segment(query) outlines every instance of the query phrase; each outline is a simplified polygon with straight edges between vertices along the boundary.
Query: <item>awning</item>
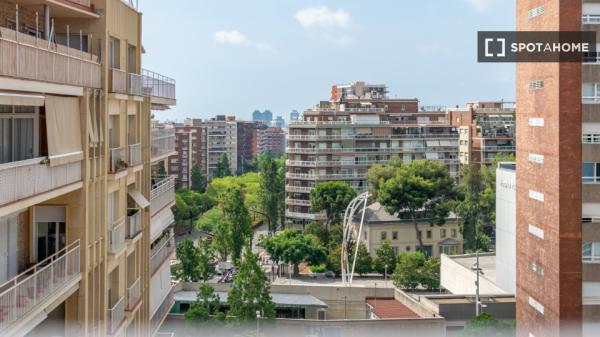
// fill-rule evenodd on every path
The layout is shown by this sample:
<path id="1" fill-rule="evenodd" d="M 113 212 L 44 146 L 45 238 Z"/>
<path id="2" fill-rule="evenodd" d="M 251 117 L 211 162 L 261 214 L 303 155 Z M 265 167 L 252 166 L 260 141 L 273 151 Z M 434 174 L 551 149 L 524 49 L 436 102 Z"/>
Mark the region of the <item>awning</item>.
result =
<path id="1" fill-rule="evenodd" d="M 28 106 L 44 106 L 45 102 L 45 97 L 42 95 L 36 95 L 22 94 L 12 93 L 0 92 L 0 105 Z"/>
<path id="2" fill-rule="evenodd" d="M 80 103 L 78 98 L 70 97 L 47 96 L 45 101 L 46 113 L 46 124 L 48 140 L 48 149 L 50 162 L 50 166 L 62 165 L 73 162 L 83 160 L 83 155 L 81 138 L 80 111 Z"/>
<path id="3" fill-rule="evenodd" d="M 144 209 L 150 205 L 150 202 L 137 190 L 130 190 L 129 189 L 128 194 L 136 203 L 140 208 Z"/>

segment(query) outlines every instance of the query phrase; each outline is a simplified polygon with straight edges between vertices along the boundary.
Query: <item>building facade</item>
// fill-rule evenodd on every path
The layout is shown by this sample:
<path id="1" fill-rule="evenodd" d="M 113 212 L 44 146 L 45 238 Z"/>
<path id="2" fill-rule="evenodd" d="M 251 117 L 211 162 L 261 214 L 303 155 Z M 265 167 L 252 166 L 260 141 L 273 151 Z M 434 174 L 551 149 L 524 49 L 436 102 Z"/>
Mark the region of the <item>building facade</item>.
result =
<path id="1" fill-rule="evenodd" d="M 445 111 L 428 111 L 424 108 L 419 109 L 418 99 L 388 99 L 386 85 L 372 85 L 360 82 L 347 85 L 333 86 L 331 99 L 305 111 L 302 120 L 290 123 L 288 130 L 286 189 L 286 215 L 290 223 L 300 225 L 316 220 L 325 220 L 325 213 L 316 214 L 309 212 L 310 204 L 309 197 L 310 191 L 318 182 L 335 180 L 347 182 L 359 192 L 367 190 L 366 172 L 374 164 L 386 164 L 391 157 L 398 156 L 405 164 L 413 160 L 424 159 L 436 160 L 446 164 L 451 175 L 458 179 L 458 142 L 459 136 L 457 127 L 452 126 Z"/>
<path id="2" fill-rule="evenodd" d="M 246 121 L 237 121 L 237 154 L 238 172 L 242 174 L 245 163 L 251 160 L 259 153 L 258 144 L 259 135 L 262 129 L 267 128 L 262 122 Z"/>
<path id="3" fill-rule="evenodd" d="M 177 155 L 169 157 L 169 166 L 168 171 L 170 175 L 176 176 L 182 187 L 187 188 L 191 188 L 191 172 L 194 165 L 198 166 L 202 172 L 206 175 L 207 161 L 207 133 L 206 128 L 199 126 L 191 125 L 175 126 L 176 134 L 175 147 Z"/>
<path id="4" fill-rule="evenodd" d="M 268 153 L 274 156 L 282 156 L 285 154 L 286 140 L 286 135 L 284 130 L 280 128 L 272 127 L 268 127 L 270 128 L 265 128 L 258 131 L 257 149 L 259 153 Z"/>
<path id="5" fill-rule="evenodd" d="M 163 109 L 175 104 L 175 81 L 141 68 L 141 14 L 134 6 L 119 0 L 74 1 L 0 2 L 0 47 L 3 51 L 0 69 L 0 195 L 0 284 L 0 335 L 49 334 L 62 336 L 147 335 L 153 333 L 150 287 L 150 233 L 157 196 L 163 198 L 169 191 L 157 194 L 151 185 L 153 153 L 150 116 L 152 109 Z"/>

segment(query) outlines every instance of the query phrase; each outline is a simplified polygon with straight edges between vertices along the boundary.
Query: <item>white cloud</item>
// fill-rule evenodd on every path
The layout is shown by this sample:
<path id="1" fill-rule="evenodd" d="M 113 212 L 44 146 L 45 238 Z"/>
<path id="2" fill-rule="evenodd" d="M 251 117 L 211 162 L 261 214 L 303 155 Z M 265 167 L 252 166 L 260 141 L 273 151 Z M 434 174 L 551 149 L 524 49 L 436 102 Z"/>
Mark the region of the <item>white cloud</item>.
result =
<path id="1" fill-rule="evenodd" d="M 242 33 L 236 30 L 229 30 L 231 31 L 224 30 L 213 32 L 213 37 L 215 42 L 222 44 L 226 44 L 233 45 L 242 46 L 254 48 L 260 51 L 273 51 L 273 47 L 268 43 L 258 42 L 252 40 Z"/>
<path id="2" fill-rule="evenodd" d="M 476 10 L 482 12 L 487 11 L 489 8 L 492 1 L 493 0 L 464 0 L 466 1 Z"/>
<path id="3" fill-rule="evenodd" d="M 309 29 L 315 27 L 327 27 L 346 28 L 350 25 L 351 17 L 349 13 L 342 9 L 338 9 L 334 11 L 325 6 L 319 6 L 317 7 L 309 7 L 299 10 L 295 15 L 296 20 L 300 23 L 300 25 L 306 29 Z"/>

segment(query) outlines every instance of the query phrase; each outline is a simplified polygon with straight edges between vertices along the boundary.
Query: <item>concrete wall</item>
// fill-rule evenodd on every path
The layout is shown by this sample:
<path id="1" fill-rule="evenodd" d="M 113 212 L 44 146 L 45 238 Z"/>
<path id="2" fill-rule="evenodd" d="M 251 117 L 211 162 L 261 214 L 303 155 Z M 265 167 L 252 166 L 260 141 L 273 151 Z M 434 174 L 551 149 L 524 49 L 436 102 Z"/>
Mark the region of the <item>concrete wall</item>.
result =
<path id="1" fill-rule="evenodd" d="M 441 286 L 454 294 L 459 294 L 463 295 L 470 294 L 475 294 L 476 290 L 475 282 L 476 280 L 476 274 L 470 269 L 466 268 L 446 255 L 442 255 L 441 260 Z M 482 275 L 480 278 L 480 294 L 503 294 L 504 291 Z"/>
<path id="2" fill-rule="evenodd" d="M 516 198 L 516 174 L 514 170 L 499 168 L 496 172 L 496 285 L 509 293 L 514 294 L 516 287 L 516 206 L 515 202 Z"/>

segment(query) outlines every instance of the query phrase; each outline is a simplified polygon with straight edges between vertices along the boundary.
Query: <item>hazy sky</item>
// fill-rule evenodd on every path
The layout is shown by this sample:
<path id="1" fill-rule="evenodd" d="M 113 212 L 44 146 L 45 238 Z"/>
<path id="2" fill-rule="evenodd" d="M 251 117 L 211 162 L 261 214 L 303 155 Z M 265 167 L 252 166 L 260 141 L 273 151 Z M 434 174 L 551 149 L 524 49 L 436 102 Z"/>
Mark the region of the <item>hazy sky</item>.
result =
<path id="1" fill-rule="evenodd" d="M 175 78 L 177 82 L 177 107 L 167 112 L 158 113 L 156 117 L 180 120 L 189 117 L 207 118 L 217 114 L 235 115 L 242 119 L 249 119 L 254 109 L 269 109 L 287 120 L 291 109 L 302 110 L 328 98 L 332 84 L 362 80 L 366 82 L 389 85 L 390 97 L 419 98 L 422 105 L 463 105 L 466 101 L 478 99 L 514 99 L 514 65 L 476 63 L 476 36 L 478 30 L 514 30 L 515 1 L 507 0 L 250 0 L 140 0 L 140 8 L 143 14 L 144 67 Z"/>

